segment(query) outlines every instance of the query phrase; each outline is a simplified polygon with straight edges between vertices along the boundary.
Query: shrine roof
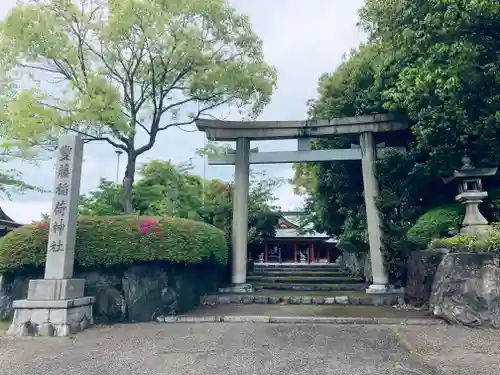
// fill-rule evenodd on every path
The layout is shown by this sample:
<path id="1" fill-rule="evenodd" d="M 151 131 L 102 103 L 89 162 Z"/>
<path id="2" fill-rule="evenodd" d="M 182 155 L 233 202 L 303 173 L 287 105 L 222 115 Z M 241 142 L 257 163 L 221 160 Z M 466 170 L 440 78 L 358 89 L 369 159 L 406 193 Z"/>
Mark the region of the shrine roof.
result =
<path id="1" fill-rule="evenodd" d="M 18 223 L 13 220 L 0 208 L 0 226 L 3 226 L 9 228 L 16 228 L 22 226 L 22 224 Z"/>
<path id="2" fill-rule="evenodd" d="M 334 242 L 338 241 L 327 234 L 316 232 L 313 227 L 313 224 L 305 221 L 306 212 L 294 211 L 292 212 L 283 212 L 278 221 L 278 226 L 276 229 L 276 234 L 274 238 L 279 239 L 312 239 L 325 240 L 329 242 Z"/>

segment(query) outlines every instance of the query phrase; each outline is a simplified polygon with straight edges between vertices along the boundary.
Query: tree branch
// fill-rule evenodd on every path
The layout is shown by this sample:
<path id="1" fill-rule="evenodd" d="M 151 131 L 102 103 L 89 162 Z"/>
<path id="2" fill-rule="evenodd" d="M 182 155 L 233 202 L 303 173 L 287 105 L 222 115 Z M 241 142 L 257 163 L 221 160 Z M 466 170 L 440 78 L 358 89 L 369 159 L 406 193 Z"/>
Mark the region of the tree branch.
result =
<path id="1" fill-rule="evenodd" d="M 129 150 L 127 146 L 118 143 L 105 136 L 94 136 L 85 132 L 82 131 L 71 127 L 67 127 L 63 125 L 61 127 L 66 130 L 68 131 L 72 131 L 78 134 L 88 138 L 91 141 L 105 141 L 112 145 L 113 147 L 121 149 L 126 152 L 130 151 Z"/>

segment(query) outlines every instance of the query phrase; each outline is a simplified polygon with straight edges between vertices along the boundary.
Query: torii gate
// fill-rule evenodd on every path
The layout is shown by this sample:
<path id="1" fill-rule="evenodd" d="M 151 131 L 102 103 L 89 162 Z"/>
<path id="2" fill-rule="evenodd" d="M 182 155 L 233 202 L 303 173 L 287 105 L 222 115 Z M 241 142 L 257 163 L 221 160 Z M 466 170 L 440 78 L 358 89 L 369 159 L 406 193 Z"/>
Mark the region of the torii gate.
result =
<path id="1" fill-rule="evenodd" d="M 409 127 L 408 123 L 390 114 L 375 115 L 308 121 L 225 121 L 200 119 L 196 121 L 197 129 L 206 133 L 208 139 L 218 141 L 236 141 L 236 149 L 234 153 L 226 154 L 216 159 L 209 159 L 209 165 L 235 165 L 235 177 L 233 199 L 232 244 L 232 290 L 236 292 L 246 292 L 253 291 L 252 285 L 246 283 L 247 269 L 249 164 L 265 164 L 311 162 L 341 160 L 361 160 L 369 242 L 373 280 L 373 284 L 367 289 L 366 293 L 386 293 L 392 290 L 388 280 L 388 275 L 381 250 L 382 238 L 380 215 L 376 203 L 379 192 L 376 176 L 376 166 L 377 148 L 374 134 L 406 131 Z M 310 150 L 310 139 L 349 135 L 359 135 L 360 146 L 355 145 L 350 149 Z M 250 140 L 274 140 L 279 139 L 298 139 L 298 151 L 266 152 L 250 152 Z"/>

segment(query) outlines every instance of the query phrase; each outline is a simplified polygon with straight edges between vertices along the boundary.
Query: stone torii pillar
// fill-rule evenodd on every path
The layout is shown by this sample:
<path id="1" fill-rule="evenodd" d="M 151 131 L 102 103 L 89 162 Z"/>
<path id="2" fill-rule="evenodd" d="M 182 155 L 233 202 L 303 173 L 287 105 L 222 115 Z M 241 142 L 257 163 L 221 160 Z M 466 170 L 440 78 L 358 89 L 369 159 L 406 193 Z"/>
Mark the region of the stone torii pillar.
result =
<path id="1" fill-rule="evenodd" d="M 390 291 L 388 275 L 381 249 L 382 245 L 382 235 L 380 213 L 376 204 L 376 201 L 379 195 L 379 191 L 378 182 L 376 176 L 376 148 L 373 132 L 365 132 L 360 134 L 361 157 L 364 191 L 364 195 L 367 218 L 367 226 L 369 238 L 369 247 L 371 260 L 373 283 L 366 291 L 368 293 L 384 293 Z"/>
<path id="2" fill-rule="evenodd" d="M 252 286 L 246 283 L 247 271 L 248 222 L 248 209 L 249 179 L 250 165 L 249 161 L 250 147 L 250 140 L 247 138 L 238 138 L 236 142 L 235 167 L 235 174 L 233 194 L 232 244 L 232 284 L 231 289 L 235 292 L 253 292 Z"/>

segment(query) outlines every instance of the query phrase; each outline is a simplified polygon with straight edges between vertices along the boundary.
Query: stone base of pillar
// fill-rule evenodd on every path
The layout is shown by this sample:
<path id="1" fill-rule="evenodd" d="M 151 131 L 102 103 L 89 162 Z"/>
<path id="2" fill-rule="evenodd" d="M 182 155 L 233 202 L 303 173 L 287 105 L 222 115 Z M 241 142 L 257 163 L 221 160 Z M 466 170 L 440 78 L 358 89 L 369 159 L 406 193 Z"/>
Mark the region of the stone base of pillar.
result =
<path id="1" fill-rule="evenodd" d="M 27 300 L 64 300 L 78 298 L 84 297 L 85 279 L 34 279 L 29 281 L 28 293 Z"/>
<path id="2" fill-rule="evenodd" d="M 14 336 L 68 336 L 79 332 L 86 329 L 94 324 L 93 313 L 93 309 L 94 297 L 83 297 L 63 300 L 18 300 L 13 302 L 13 306 L 15 310 L 13 320 L 7 334 Z"/>
<path id="3" fill-rule="evenodd" d="M 251 284 L 247 283 L 242 283 L 244 284 L 233 284 L 227 287 L 219 288 L 219 293 L 239 293 L 237 294 L 246 293 L 251 293 L 255 292 L 255 290 Z"/>
<path id="4" fill-rule="evenodd" d="M 372 284 L 366 289 L 366 293 L 369 294 L 399 294 L 404 295 L 404 288 L 395 288 L 394 286 L 385 284 Z"/>

